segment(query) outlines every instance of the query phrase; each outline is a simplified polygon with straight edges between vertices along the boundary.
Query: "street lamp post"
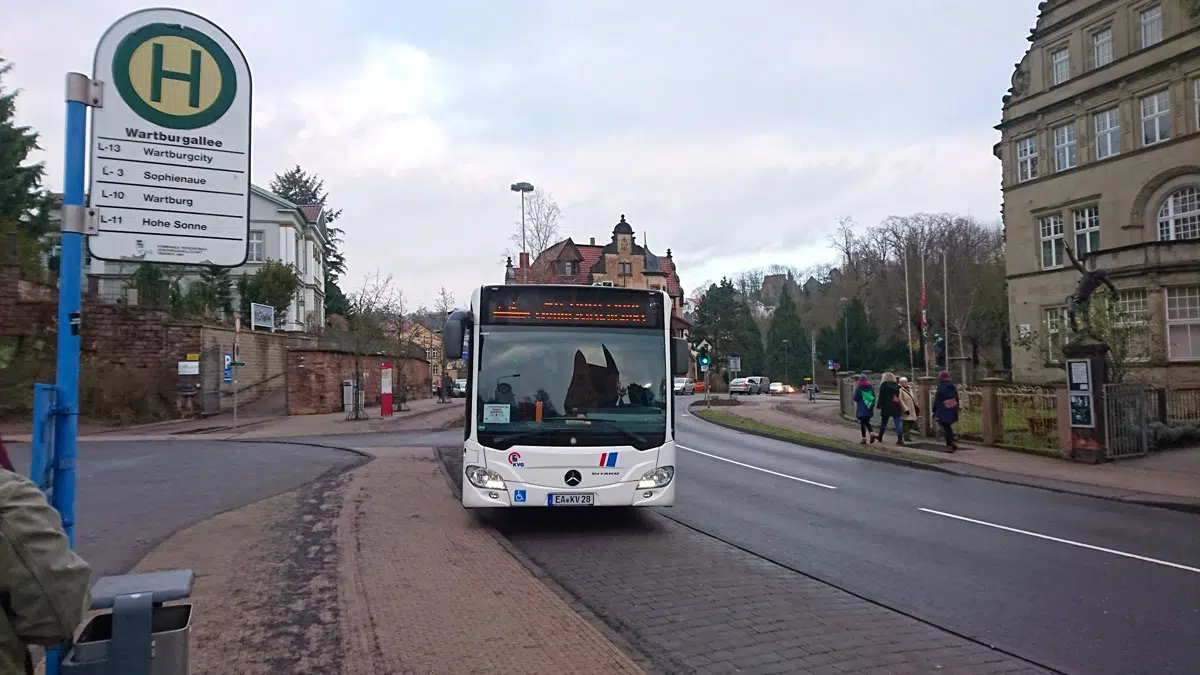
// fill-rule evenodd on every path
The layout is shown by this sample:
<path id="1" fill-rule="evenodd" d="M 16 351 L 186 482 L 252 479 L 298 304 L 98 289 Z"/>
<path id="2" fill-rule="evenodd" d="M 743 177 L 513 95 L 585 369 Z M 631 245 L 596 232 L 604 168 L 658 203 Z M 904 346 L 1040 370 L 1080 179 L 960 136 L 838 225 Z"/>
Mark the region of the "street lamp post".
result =
<path id="1" fill-rule="evenodd" d="M 844 324 L 844 362 L 843 367 L 847 372 L 850 370 L 848 332 L 848 308 L 849 302 L 847 298 L 843 297 L 839 299 L 843 306 Z"/>
<path id="2" fill-rule="evenodd" d="M 526 241 L 525 214 L 525 194 L 534 191 L 534 186 L 527 182 L 519 182 L 511 185 L 510 188 L 512 191 L 520 193 L 521 199 L 521 226 L 522 252 L 527 252 Z"/>
<path id="3" fill-rule="evenodd" d="M 783 338 L 782 343 L 784 352 L 785 368 L 783 384 L 786 385 L 788 378 L 788 346 L 789 340 Z"/>

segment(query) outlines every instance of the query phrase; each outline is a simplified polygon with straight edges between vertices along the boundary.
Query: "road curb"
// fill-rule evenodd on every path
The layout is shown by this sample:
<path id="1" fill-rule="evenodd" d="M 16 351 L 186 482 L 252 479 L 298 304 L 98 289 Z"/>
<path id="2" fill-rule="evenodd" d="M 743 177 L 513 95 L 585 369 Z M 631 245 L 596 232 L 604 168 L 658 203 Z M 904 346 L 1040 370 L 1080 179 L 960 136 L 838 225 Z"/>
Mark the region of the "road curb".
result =
<path id="1" fill-rule="evenodd" d="M 815 436 L 816 442 L 800 442 L 782 435 L 742 428 L 706 418 L 698 414 L 694 408 L 703 407 L 702 404 L 693 403 L 688 406 L 688 412 L 694 417 L 710 424 L 739 432 L 789 443 L 796 445 L 802 445 L 849 456 L 888 463 L 914 468 L 947 472 L 935 463 L 926 463 L 895 456 L 859 451 L 837 445 L 831 442 L 823 443 L 821 437 Z"/>
<path id="2" fill-rule="evenodd" d="M 815 448 L 854 457 L 943 473 L 960 477 L 971 478 L 1077 496 L 1095 498 L 1118 503 L 1138 505 L 1200 515 L 1200 503 L 1166 501 L 1162 499 L 1139 499 L 1095 493 L 1082 489 L 1053 485 L 1038 484 L 1018 479 L 1019 474 L 1008 474 L 1011 478 L 985 475 L 955 468 L 946 464 L 964 464 L 942 459 L 937 463 L 924 463 L 897 457 L 856 451 L 831 444 L 802 442 L 781 435 L 745 429 L 706 418 L 692 410 L 698 404 L 694 403 L 688 406 L 688 413 L 706 423 L 739 432 L 802 446 Z"/>
<path id="3" fill-rule="evenodd" d="M 374 460 L 376 456 L 366 451 L 350 447 L 304 441 L 296 441 L 288 439 L 226 439 L 220 442 L 255 444 L 293 445 L 310 447 L 333 450 L 351 453 L 368 460 Z"/>

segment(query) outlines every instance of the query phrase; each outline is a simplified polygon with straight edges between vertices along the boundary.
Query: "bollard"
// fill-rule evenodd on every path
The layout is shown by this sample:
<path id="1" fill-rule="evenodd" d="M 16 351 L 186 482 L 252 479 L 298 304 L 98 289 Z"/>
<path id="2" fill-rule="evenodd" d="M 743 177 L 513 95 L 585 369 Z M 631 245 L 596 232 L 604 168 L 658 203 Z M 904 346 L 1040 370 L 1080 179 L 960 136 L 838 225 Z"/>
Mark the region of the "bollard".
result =
<path id="1" fill-rule="evenodd" d="M 173 570 L 99 578 L 92 590 L 91 610 L 110 610 L 89 620 L 75 644 L 71 646 L 59 668 L 61 675 L 189 675 L 188 653 L 192 607 L 191 603 L 163 604 L 190 597 L 195 575 L 192 570 Z"/>

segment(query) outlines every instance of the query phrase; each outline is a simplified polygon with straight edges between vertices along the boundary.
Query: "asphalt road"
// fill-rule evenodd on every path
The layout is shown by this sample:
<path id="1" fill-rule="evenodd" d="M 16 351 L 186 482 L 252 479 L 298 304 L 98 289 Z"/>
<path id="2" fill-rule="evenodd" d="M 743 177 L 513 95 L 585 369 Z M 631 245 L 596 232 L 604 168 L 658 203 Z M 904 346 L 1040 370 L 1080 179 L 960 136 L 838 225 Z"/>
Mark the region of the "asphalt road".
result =
<path id="1" fill-rule="evenodd" d="M 283 443 L 240 443 L 192 440 L 175 442 L 153 441 L 81 441 L 78 451 L 77 534 L 76 549 L 92 566 L 97 576 L 124 573 L 161 541 L 177 531 L 222 512 L 300 487 L 328 471 L 348 467 L 364 460 L 357 455 L 332 449 Z M 18 469 L 27 473 L 29 465 L 29 445 L 25 444 L 6 445 Z"/>
<path id="2" fill-rule="evenodd" d="M 1094 675 L 1200 673 L 1200 519 L 1196 515 L 1069 495 L 863 460 L 747 435 L 681 415 L 677 440 L 688 450 L 680 453 L 678 505 L 663 514 L 758 554 L 934 624 L 1064 672 Z"/>

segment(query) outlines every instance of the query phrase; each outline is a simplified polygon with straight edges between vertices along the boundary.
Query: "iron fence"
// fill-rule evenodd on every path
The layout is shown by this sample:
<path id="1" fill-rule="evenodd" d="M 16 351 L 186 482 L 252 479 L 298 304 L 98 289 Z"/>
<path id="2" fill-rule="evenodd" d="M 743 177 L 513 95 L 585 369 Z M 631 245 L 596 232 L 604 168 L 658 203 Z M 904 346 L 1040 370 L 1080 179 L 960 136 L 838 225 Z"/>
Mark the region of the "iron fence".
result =
<path id="1" fill-rule="evenodd" d="M 1003 433 L 1001 444 L 1025 449 L 1049 451 L 1059 451 L 1057 399 L 1054 387 L 1034 385 L 1011 385 L 999 387 L 997 394 L 1000 422 Z"/>
<path id="2" fill-rule="evenodd" d="M 1144 456 L 1149 451 L 1149 429 L 1151 418 L 1148 413 L 1147 396 L 1148 387 L 1141 383 L 1108 383 L 1103 386 L 1102 408 L 1105 419 L 1106 453 L 1109 458 L 1116 459 Z"/>

